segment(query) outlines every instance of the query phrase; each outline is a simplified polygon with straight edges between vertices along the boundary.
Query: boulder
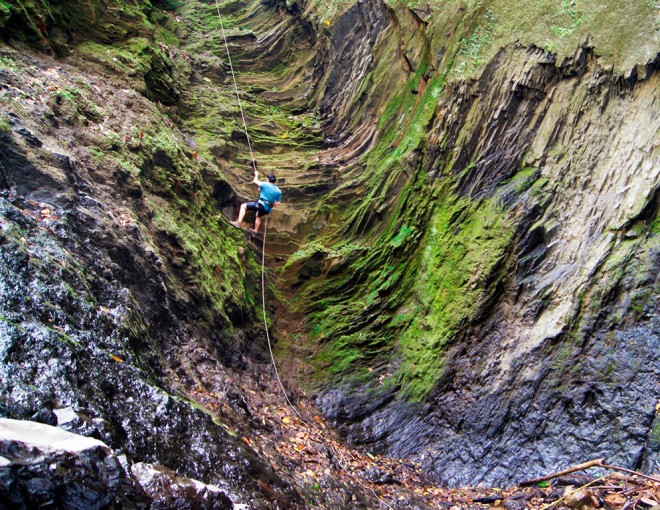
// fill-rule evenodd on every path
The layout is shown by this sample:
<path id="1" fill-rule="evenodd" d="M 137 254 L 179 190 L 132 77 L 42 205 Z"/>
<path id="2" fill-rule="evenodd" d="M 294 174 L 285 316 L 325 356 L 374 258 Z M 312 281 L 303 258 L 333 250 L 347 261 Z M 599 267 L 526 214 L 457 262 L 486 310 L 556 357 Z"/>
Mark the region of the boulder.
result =
<path id="1" fill-rule="evenodd" d="M 132 481 L 123 468 L 119 460 L 105 444 L 98 440 L 81 436 L 41 423 L 0 418 L 0 498 L 5 508 L 80 509 L 90 510 L 106 508 L 113 503 L 121 504 L 121 508 L 149 508 L 149 501 L 140 486 Z"/>
<path id="2" fill-rule="evenodd" d="M 221 488 L 182 476 L 167 467 L 144 463 L 134 463 L 128 470 L 126 458 L 117 456 L 104 442 L 69 432 L 53 426 L 35 422 L 0 418 L 0 509 L 31 508 L 82 510 L 109 508 L 165 510 L 231 510 L 236 508 L 226 493 Z"/>

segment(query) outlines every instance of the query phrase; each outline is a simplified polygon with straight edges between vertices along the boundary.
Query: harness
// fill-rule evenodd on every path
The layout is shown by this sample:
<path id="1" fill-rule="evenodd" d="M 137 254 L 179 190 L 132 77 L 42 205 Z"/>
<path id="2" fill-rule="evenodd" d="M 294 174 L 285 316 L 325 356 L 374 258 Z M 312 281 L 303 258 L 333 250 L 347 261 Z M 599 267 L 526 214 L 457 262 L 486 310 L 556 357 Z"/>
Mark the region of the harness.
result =
<path id="1" fill-rule="evenodd" d="M 261 197 L 258 200 L 258 202 L 260 202 L 263 204 L 268 206 L 270 208 L 268 209 L 272 209 L 274 205 L 274 202 L 267 200 Z"/>

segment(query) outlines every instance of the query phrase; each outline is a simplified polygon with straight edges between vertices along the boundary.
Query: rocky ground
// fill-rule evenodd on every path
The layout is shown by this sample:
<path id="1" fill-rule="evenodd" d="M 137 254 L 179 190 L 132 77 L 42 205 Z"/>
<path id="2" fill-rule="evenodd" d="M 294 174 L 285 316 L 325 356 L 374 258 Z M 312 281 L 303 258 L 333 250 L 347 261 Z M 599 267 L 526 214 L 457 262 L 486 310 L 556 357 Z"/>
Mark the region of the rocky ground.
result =
<path id="1" fill-rule="evenodd" d="M 660 478 L 650 479 L 631 472 L 596 469 L 575 472 L 527 486 L 513 486 L 502 488 L 470 487 L 451 489 L 439 487 L 426 477 L 419 466 L 409 461 L 371 454 L 368 449 L 348 445 L 319 413 L 311 396 L 284 381 L 287 394 L 294 406 L 287 405 L 282 390 L 274 376 L 272 367 L 266 363 L 254 372 L 262 375 L 258 378 L 246 380 L 243 374 L 234 374 L 236 383 L 245 390 L 239 400 L 229 405 L 221 395 L 214 393 L 212 384 L 206 387 L 202 383 L 187 390 L 199 404 L 224 416 L 235 415 L 233 425 L 243 441 L 269 460 L 274 469 L 290 480 L 299 490 L 309 508 L 373 508 L 462 509 L 495 508 L 519 509 L 604 508 L 610 509 L 647 508 L 660 504 Z M 278 368 L 286 372 L 287 362 Z"/>

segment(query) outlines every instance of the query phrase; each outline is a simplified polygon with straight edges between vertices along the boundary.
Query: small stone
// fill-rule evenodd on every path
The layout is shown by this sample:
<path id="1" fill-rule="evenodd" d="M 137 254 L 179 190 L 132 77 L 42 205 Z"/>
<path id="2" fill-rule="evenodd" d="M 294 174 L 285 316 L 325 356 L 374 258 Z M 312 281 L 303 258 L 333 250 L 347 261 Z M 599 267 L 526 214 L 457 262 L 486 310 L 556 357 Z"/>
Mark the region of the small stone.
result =
<path id="1" fill-rule="evenodd" d="M 29 145 L 35 147 L 42 147 L 43 143 L 34 135 L 30 131 L 25 128 L 19 128 L 16 132 L 23 136 L 28 144 Z"/>
<path id="2" fill-rule="evenodd" d="M 584 506 L 590 506 L 592 503 L 592 495 L 590 491 L 586 489 L 581 489 L 577 491 L 572 493 L 564 499 L 564 503 L 567 507 L 576 509 L 580 509 Z"/>
<path id="3" fill-rule="evenodd" d="M 79 422 L 79 417 L 72 407 L 70 406 L 68 407 L 59 409 L 55 409 L 53 412 L 56 417 L 56 424 L 60 426 L 60 427 L 69 425 L 73 426 Z"/>
<path id="4" fill-rule="evenodd" d="M 152 508 L 196 510 L 216 509 L 221 510 L 230 510 L 235 508 L 227 495 L 217 486 L 205 484 L 199 481 L 179 475 L 172 470 L 162 466 L 143 463 L 137 463 L 132 466 L 131 471 L 152 501 Z"/>
<path id="5" fill-rule="evenodd" d="M 365 478 L 371 482 L 375 484 L 391 484 L 395 482 L 394 477 L 391 472 L 384 471 L 377 467 L 365 471 Z"/>

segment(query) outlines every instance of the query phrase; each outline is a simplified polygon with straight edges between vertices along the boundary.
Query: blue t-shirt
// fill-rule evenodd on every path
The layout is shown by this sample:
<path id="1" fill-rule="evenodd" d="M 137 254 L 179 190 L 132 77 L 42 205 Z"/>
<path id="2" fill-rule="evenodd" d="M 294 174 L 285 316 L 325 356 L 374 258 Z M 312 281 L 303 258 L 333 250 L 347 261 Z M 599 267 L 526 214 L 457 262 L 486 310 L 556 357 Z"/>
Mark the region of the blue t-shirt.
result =
<path id="1" fill-rule="evenodd" d="M 264 206 L 267 212 L 270 212 L 275 202 L 281 202 L 281 198 L 282 196 L 281 191 L 275 184 L 268 182 L 261 182 L 259 185 L 260 191 L 260 195 L 259 200 Z"/>

